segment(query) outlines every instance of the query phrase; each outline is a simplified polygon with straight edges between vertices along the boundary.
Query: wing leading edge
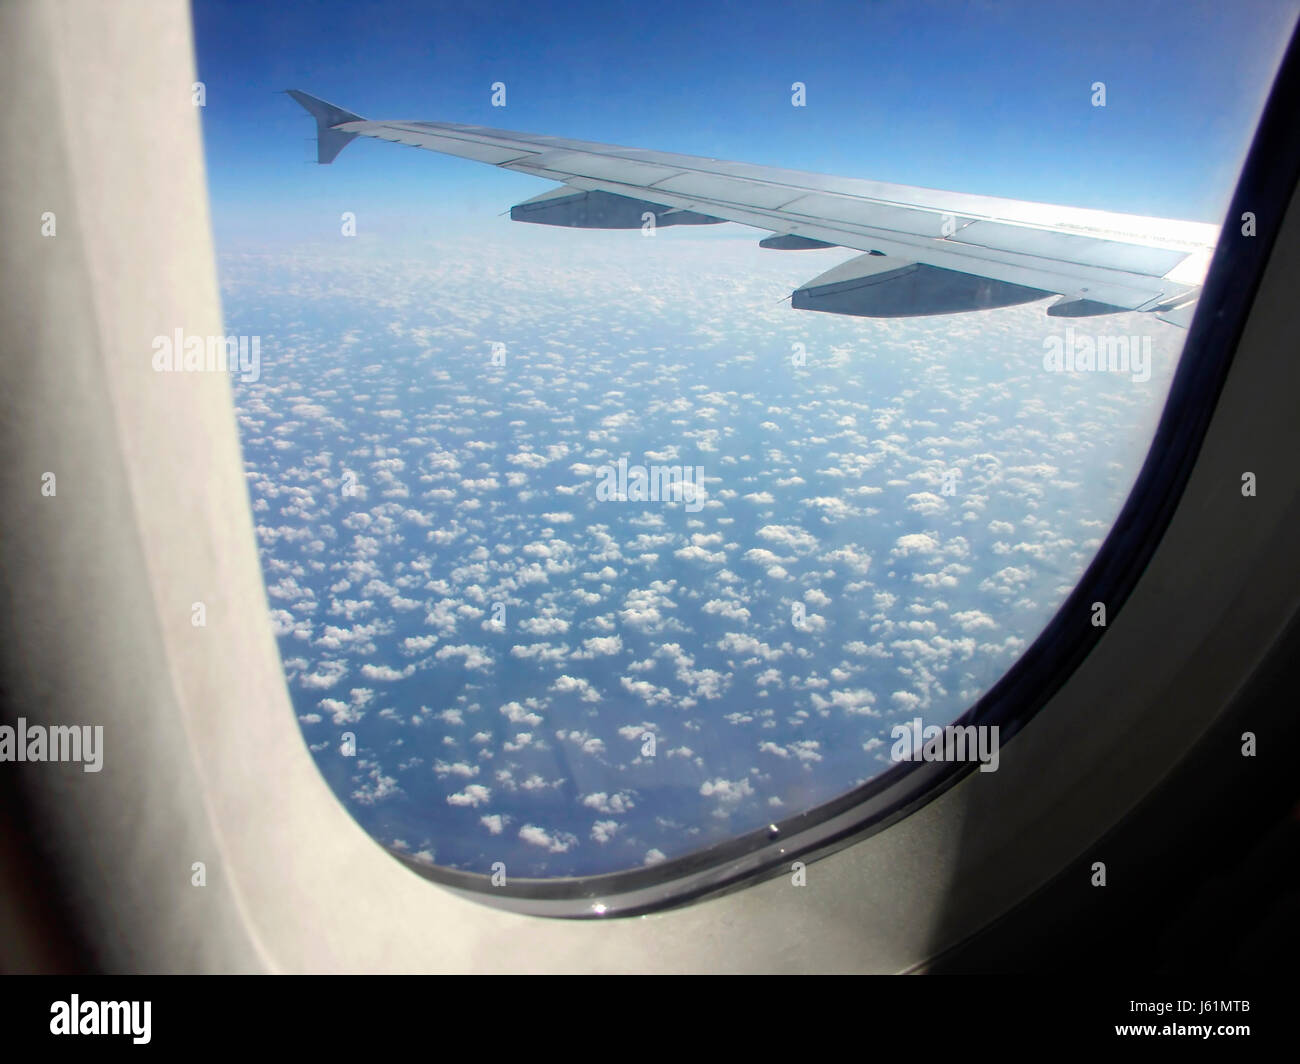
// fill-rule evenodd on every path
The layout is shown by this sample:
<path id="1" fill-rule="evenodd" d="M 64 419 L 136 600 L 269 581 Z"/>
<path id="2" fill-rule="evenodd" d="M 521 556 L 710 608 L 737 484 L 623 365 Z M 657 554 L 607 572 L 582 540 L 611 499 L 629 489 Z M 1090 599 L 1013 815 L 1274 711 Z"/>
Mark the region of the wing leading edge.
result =
<path id="1" fill-rule="evenodd" d="M 657 227 L 735 222 L 772 232 L 762 247 L 791 250 L 840 246 L 863 253 L 811 281 L 793 293 L 793 307 L 875 318 L 957 313 L 1060 297 L 1046 310 L 1050 316 L 1077 317 L 1139 310 L 1186 328 L 1218 238 L 1217 226 L 927 189 L 450 123 L 369 120 L 298 90 L 288 92 L 317 122 L 319 163 L 330 163 L 357 136 L 373 137 L 485 163 L 558 182 L 560 186 L 511 208 L 511 219 L 576 228 L 640 229 L 649 217 Z"/>

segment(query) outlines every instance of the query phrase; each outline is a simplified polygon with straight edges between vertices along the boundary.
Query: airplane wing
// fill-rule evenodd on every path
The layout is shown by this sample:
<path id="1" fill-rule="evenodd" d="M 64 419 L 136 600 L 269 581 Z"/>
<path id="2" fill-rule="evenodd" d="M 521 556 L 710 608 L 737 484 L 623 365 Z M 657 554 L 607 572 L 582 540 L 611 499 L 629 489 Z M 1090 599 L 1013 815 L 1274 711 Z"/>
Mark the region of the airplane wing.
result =
<path id="1" fill-rule="evenodd" d="M 1126 311 L 1152 312 L 1165 321 L 1187 328 L 1219 234 L 1217 226 L 927 189 L 450 123 L 410 121 L 371 121 L 298 90 L 287 92 L 317 120 L 319 163 L 330 163 L 356 136 L 368 136 L 482 162 L 554 181 L 561 185 L 510 209 L 513 220 L 580 228 L 629 229 L 736 222 L 772 232 L 759 246 L 781 250 L 842 247 L 863 253 L 809 281 L 792 294 L 793 307 L 868 317 L 899 317 L 954 313 L 1020 304 L 1057 296 L 1046 314 L 1057 317 L 1082 317 Z"/>

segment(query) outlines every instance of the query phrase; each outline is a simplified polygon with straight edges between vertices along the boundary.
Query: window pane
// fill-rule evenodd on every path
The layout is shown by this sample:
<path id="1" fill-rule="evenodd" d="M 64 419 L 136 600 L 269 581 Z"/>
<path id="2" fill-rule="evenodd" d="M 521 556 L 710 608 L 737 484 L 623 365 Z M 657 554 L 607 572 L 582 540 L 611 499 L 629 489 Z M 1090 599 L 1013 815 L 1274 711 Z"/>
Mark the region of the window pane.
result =
<path id="1" fill-rule="evenodd" d="M 1269 5 L 1250 18 L 1210 6 L 1193 19 L 1184 3 L 1060 10 L 826 4 L 790 19 L 788 4 L 629 24 L 626 11 L 390 14 L 320 40 L 295 30 L 300 14 L 196 4 L 211 189 L 228 330 L 258 340 L 259 361 L 234 384 L 272 615 L 304 736 L 337 796 L 376 839 L 431 863 L 485 873 L 502 860 L 513 877 L 583 875 L 649 865 L 813 808 L 894 765 L 900 725 L 951 723 L 1002 676 L 1060 607 L 1105 538 L 1145 458 L 1186 333 L 1148 313 L 1049 318 L 1047 300 L 968 314 L 882 319 L 791 310 L 786 296 L 859 250 L 759 250 L 764 232 L 737 225 L 595 231 L 513 223 L 498 212 L 552 187 L 537 178 L 365 140 L 328 168 L 302 166 L 308 124 L 291 100 L 264 94 L 266 70 L 366 113 L 456 121 L 953 190 L 1219 224 L 1295 9 Z"/>

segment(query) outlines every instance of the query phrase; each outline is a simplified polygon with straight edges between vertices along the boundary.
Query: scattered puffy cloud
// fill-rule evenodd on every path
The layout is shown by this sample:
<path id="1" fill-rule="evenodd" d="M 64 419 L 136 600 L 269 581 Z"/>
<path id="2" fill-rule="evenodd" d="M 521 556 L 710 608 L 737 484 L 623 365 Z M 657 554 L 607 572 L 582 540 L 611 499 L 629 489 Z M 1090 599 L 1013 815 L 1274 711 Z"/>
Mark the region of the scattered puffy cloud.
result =
<path id="1" fill-rule="evenodd" d="M 486 841 L 516 874 L 604 871 L 663 860 L 729 835 L 738 817 L 824 801 L 886 764 L 890 723 L 913 714 L 955 718 L 1041 630 L 1103 539 L 1143 456 L 1150 411 L 1159 408 L 1182 334 L 1156 335 L 1161 377 L 1140 388 L 1122 377 L 1043 375 L 1041 305 L 946 319 L 879 322 L 789 313 L 768 296 L 788 279 L 789 261 L 674 230 L 672 242 L 631 258 L 601 234 L 524 232 L 509 242 L 448 242 L 443 255 L 359 266 L 331 255 L 227 258 L 222 279 L 236 311 L 255 297 L 259 324 L 281 336 L 274 372 L 236 392 L 270 612 L 300 724 L 313 751 L 337 770 L 338 730 L 355 729 L 362 750 L 344 766 L 349 807 L 426 859 L 474 867 Z M 620 460 L 704 468 L 707 504 L 606 502 L 597 497 L 600 469 Z M 644 788 L 648 771 L 668 772 L 682 801 L 669 810 Z M 770 368 L 795 340 L 807 344 L 809 363 L 795 374 Z M 328 313 L 340 284 L 353 294 L 346 331 Z M 482 292 L 511 291 L 510 315 L 492 315 Z M 509 348 L 506 368 L 484 356 L 497 339 Z M 578 302 L 553 300 L 557 283 L 584 294 Z M 427 313 L 430 289 L 451 312 Z M 861 764 L 828 754 L 860 748 Z M 655 293 L 629 304 L 627 290 Z"/>

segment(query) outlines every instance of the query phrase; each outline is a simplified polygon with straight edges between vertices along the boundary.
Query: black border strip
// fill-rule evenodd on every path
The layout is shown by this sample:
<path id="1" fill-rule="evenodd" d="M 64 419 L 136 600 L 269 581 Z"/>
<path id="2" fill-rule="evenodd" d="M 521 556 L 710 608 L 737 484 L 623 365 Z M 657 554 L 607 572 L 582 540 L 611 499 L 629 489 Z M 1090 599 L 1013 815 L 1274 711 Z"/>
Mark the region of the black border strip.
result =
<path id="1" fill-rule="evenodd" d="M 1046 628 L 999 682 L 954 723 L 999 726 L 1002 744 L 1012 738 L 1065 684 L 1107 630 L 1092 626 L 1090 603 L 1104 602 L 1113 623 L 1164 536 L 1193 470 L 1286 211 L 1300 178 L 1300 24 L 1296 25 L 1237 184 L 1151 448 L 1126 503 L 1096 557 Z M 641 915 L 748 885 L 751 880 L 783 870 L 791 860 L 825 856 L 892 824 L 934 799 L 975 769 L 975 763 L 922 762 L 898 765 L 839 798 L 774 825 L 647 868 L 587 877 L 515 880 L 493 888 L 487 875 L 422 864 L 397 851 L 387 851 L 418 874 L 483 903 L 522 913 L 567 918 Z M 1257 236 L 1243 236 L 1241 218 L 1247 211 L 1255 215 Z"/>

